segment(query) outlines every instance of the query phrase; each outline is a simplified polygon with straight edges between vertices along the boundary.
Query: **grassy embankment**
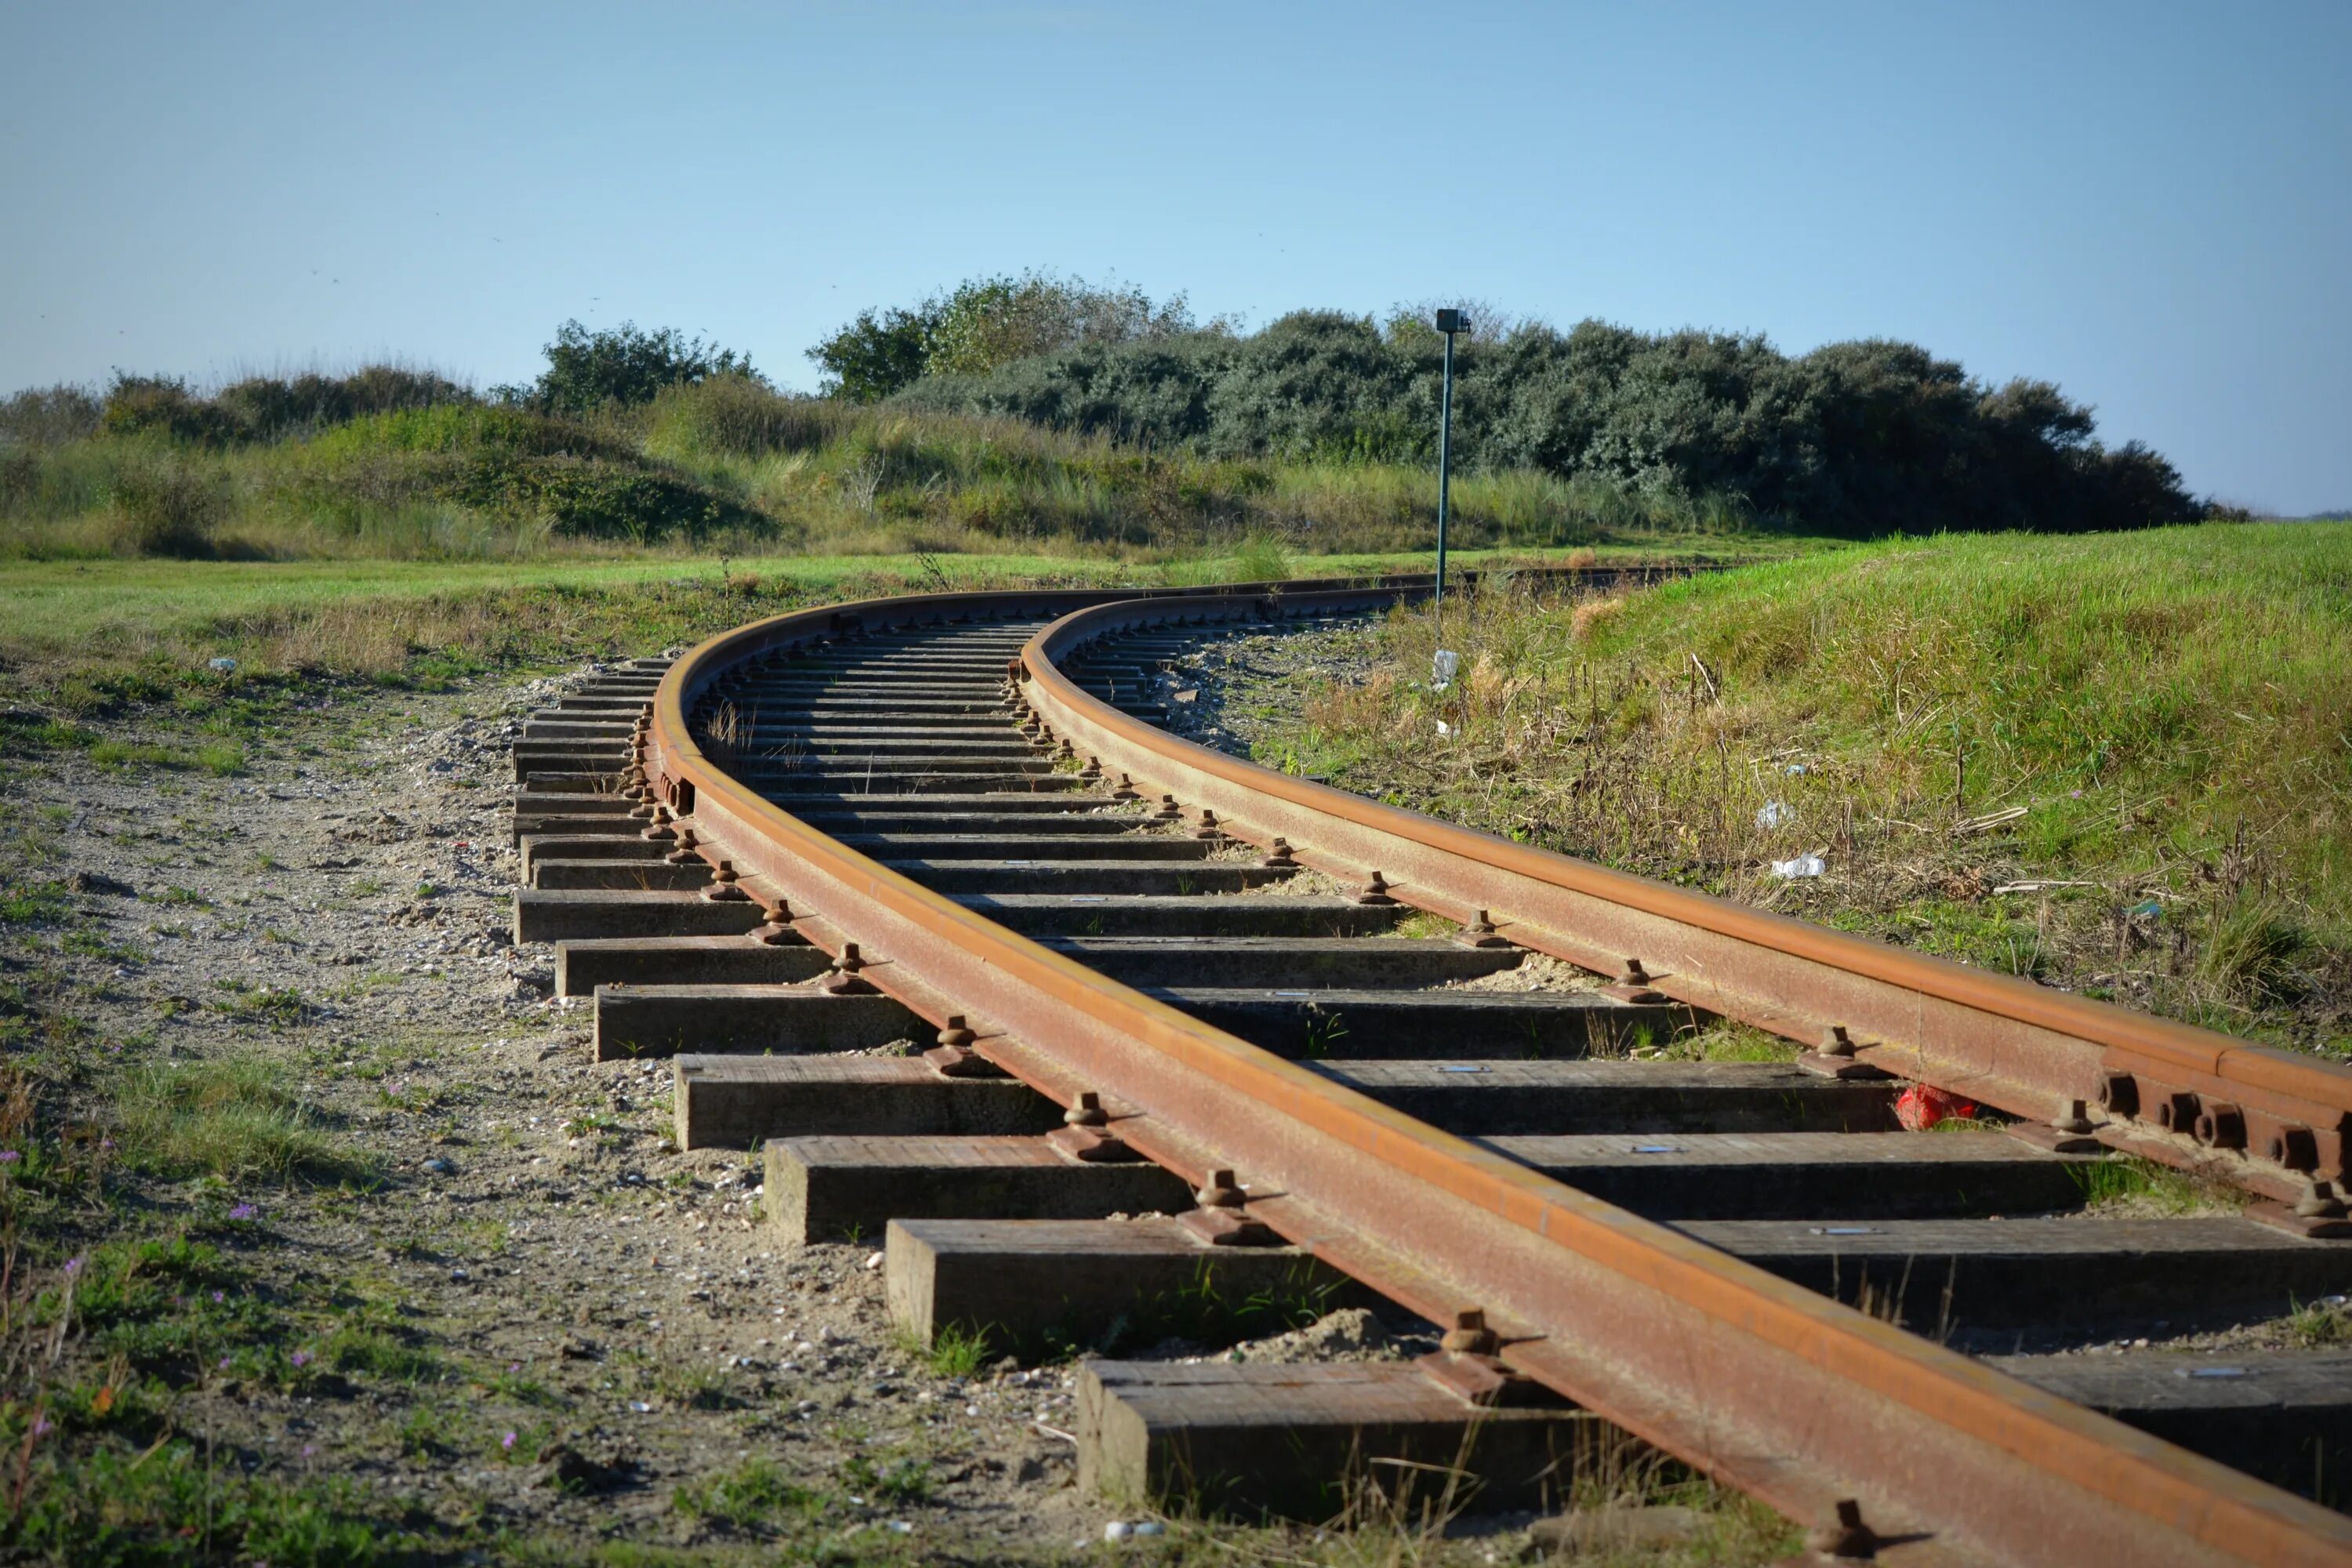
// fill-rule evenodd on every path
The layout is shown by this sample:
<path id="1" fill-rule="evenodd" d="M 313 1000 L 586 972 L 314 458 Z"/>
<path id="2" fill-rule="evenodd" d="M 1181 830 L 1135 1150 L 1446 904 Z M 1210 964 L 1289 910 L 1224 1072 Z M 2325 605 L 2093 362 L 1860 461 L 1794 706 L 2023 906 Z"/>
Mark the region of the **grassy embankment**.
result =
<path id="1" fill-rule="evenodd" d="M 1303 553 L 1384 551 L 1423 546 L 1433 521 L 1433 482 L 1425 468 L 1398 464 L 1218 458 L 1127 446 L 1009 419 L 881 409 L 779 395 L 738 378 L 720 378 L 574 419 L 460 401 L 392 409 L 326 424 L 237 423 L 229 394 L 209 402 L 175 395 L 153 406 L 120 395 L 79 426 L 0 433 L 0 554 L 48 559 L 125 553 L 278 559 L 523 560 L 623 553 L 656 545 L 730 554 L 1041 553 L 1160 563 L 1263 539 Z M 1459 544 L 1558 547 L 1737 532 L 1742 519 L 1720 502 L 1691 502 L 1530 471 L 1457 479 L 1454 510 Z"/>
<path id="2" fill-rule="evenodd" d="M 1398 614 L 1385 631 L 1381 667 L 1366 684 L 1335 689 L 1260 756 L 1478 826 L 1958 959 L 2254 1037 L 2352 1056 L 2352 524 L 2185 527 L 2130 535 L 1950 537 L 1840 550 L 1597 601 L 1538 603 L 1516 593 L 1480 595 L 1447 628 L 1467 677 L 1442 699 L 1425 688 L 1433 636 L 1426 614 Z M 1779 877 L 1771 866 L 1814 852 L 1828 868 L 1816 880 Z"/>
<path id="3" fill-rule="evenodd" d="M 125 384 L 105 398 L 26 394 L 0 414 L 0 695 L 79 716 L 168 701 L 200 716 L 325 677 L 432 683 L 463 673 L 645 650 L 819 598 L 1019 582 L 1185 584 L 1423 566 L 1434 498 L 1430 475 L 1411 467 L 1214 459 L 1145 450 L 1008 420 L 882 411 L 777 394 L 738 377 L 669 387 L 650 402 L 567 418 L 468 401 L 463 389 L 411 372 L 373 371 L 306 387 L 256 379 L 204 399 L 171 384 Z M 1558 557 L 1787 552 L 1803 541 L 1725 532 L 1727 513 L 1533 474 L 1505 474 L 1458 482 L 1456 544 Z M 205 668 L 216 657 L 239 661 L 226 679 Z"/>

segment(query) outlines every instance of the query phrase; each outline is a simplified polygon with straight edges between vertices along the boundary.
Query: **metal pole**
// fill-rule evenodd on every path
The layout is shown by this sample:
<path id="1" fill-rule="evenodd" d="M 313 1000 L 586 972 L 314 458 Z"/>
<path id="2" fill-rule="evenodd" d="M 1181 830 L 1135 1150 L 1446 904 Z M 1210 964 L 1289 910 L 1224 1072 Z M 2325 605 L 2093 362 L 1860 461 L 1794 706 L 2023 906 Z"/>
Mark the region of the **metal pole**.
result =
<path id="1" fill-rule="evenodd" d="M 1454 354 L 1454 333 L 1445 331 L 1442 387 L 1435 590 L 1436 623 L 1442 627 L 1442 603 L 1444 589 L 1450 481 L 1450 420 Z"/>

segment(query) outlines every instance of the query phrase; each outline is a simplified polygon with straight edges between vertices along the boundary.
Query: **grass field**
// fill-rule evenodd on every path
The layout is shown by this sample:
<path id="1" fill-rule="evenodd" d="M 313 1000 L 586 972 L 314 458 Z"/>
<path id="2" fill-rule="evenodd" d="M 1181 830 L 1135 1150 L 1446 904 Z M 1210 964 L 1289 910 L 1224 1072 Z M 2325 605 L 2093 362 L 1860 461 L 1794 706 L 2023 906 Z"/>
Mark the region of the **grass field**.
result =
<path id="1" fill-rule="evenodd" d="M 2352 524 L 2216 525 L 2089 537 L 1950 536 L 1807 555 L 1601 600 L 1537 605 L 1520 594 L 1480 596 L 1448 626 L 1467 673 L 1453 692 L 1428 689 L 1432 627 L 1425 613 L 1393 616 L 1381 668 L 1365 685 L 1336 689 L 1263 752 L 1275 762 L 1525 839 L 2218 1026 L 2352 1054 Z M 1821 878 L 1784 878 L 1771 868 L 1812 853 L 1826 864 Z"/>

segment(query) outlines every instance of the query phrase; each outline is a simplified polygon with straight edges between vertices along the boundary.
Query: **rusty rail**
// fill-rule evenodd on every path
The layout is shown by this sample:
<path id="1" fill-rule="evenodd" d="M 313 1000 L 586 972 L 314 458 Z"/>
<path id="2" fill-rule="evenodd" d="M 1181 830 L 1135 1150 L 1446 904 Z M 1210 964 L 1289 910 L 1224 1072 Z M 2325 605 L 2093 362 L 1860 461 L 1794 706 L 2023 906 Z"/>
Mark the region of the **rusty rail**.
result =
<path id="1" fill-rule="evenodd" d="M 1612 969 L 1626 956 L 1657 955 L 1665 991 L 1732 1012 L 1801 986 L 1817 968 L 1861 977 L 1833 1000 L 1838 1016 L 1908 1047 L 1928 1064 L 1951 1017 L 2000 1018 L 2003 995 L 1937 983 L 1897 1014 L 1903 973 L 1824 963 L 1791 934 L 1807 929 L 1394 812 L 1202 751 L 1097 704 L 1052 668 L 1053 654 L 1138 616 L 1167 618 L 1171 606 L 1093 595 L 927 595 L 779 617 L 711 639 L 677 663 L 656 696 L 646 755 L 655 784 L 755 895 L 817 912 L 799 928 L 834 951 L 851 940 L 877 963 L 865 973 L 934 1022 L 961 1012 L 982 1031 L 981 1052 L 1066 1104 L 1085 1089 L 1100 1093 L 1128 1142 L 1189 1177 L 1235 1167 L 1252 1189 L 1251 1215 L 1430 1317 L 1481 1307 L 1505 1335 L 1505 1361 L 1799 1520 L 1853 1498 L 1887 1560 L 1925 1563 L 2338 1563 L 2352 1556 L 2352 1521 L 2038 1391 L 1418 1122 L 1087 970 L 834 842 L 732 778 L 697 747 L 688 723 L 697 696 L 746 658 L 866 626 L 1076 608 L 1030 645 L 1020 663 L 1029 702 L 1080 752 L 1261 832 L 1283 832 L 1311 864 L 1399 868 L 1400 892 L 1418 902 L 1510 910 L 1526 944 Z M 1223 620 L 1393 599 L 1391 590 L 1188 596 L 1181 614 Z M 2251 1070 L 2230 1041 L 2194 1059 L 2251 1099 L 2265 1070 L 2306 1100 L 2291 1058 Z M 1995 1061 L 2030 1086 L 2025 1056 L 2055 1026 L 2038 1013 L 2021 1019 Z M 1732 956 L 1752 949 L 1780 966 L 1742 983 Z M 2161 1026 L 2132 1047 L 2183 1048 Z M 1783 1003 L 1784 1024 L 1807 1026 L 1802 1009 Z"/>

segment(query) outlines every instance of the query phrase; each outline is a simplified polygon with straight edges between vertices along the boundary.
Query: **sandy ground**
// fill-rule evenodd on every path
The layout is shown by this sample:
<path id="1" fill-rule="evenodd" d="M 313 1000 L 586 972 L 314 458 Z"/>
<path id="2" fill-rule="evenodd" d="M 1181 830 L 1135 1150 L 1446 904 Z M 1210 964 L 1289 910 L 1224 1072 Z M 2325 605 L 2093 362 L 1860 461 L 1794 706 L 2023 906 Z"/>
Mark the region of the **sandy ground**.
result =
<path id="1" fill-rule="evenodd" d="M 668 1063 L 593 1063 L 583 1006 L 551 999 L 552 949 L 511 942 L 509 741 L 559 680 L 435 695 L 363 694 L 302 716 L 290 742 L 254 755 L 245 777 L 100 766 L 69 756 L 17 786 L 24 799 L 71 802 L 48 875 L 75 878 L 77 906 L 132 957 L 61 959 L 94 1037 L 172 1063 L 258 1052 L 298 1089 L 315 1121 L 378 1162 L 384 1180 L 372 1191 L 247 1183 L 208 1197 L 254 1205 L 236 1247 L 255 1285 L 306 1344 L 361 1301 L 438 1366 L 417 1382 L 330 1373 L 292 1391 L 229 1378 L 179 1392 L 170 1420 L 262 1470 L 343 1477 L 445 1525 L 688 1543 L 727 1537 L 673 1506 L 675 1488 L 758 1458 L 830 1496 L 831 1525 L 1018 1551 L 1098 1542 L 1115 1510 L 1074 1487 L 1072 1368 L 999 1363 L 968 1378 L 938 1376 L 888 1329 L 877 1252 L 864 1245 L 780 1250 L 756 1221 L 757 1166 L 748 1153 L 674 1148 Z M 1259 1360 L 1409 1352 L 1360 1313 L 1235 1353 Z M 208 1200 L 203 1184 L 147 1182 L 147 1226 L 163 1230 Z"/>

